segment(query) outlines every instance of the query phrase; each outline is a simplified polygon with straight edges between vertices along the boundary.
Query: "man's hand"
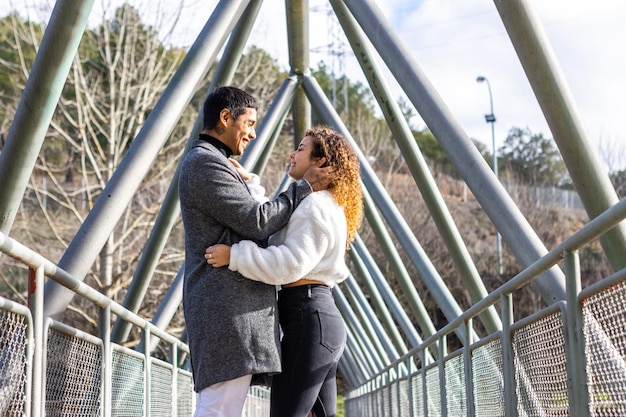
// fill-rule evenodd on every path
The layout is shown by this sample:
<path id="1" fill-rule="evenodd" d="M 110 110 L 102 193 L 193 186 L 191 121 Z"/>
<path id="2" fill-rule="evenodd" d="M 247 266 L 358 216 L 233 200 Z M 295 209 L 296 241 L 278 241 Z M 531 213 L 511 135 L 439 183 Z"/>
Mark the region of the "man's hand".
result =
<path id="1" fill-rule="evenodd" d="M 205 258 L 208 264 L 214 267 L 220 267 L 229 265 L 230 257 L 230 246 L 222 244 L 217 244 L 208 247 L 205 251 Z"/>
<path id="2" fill-rule="evenodd" d="M 326 162 L 326 158 L 321 158 L 317 162 L 306 171 L 303 177 L 310 185 L 313 191 L 318 191 L 327 189 L 329 185 L 333 182 L 334 178 L 334 171 L 332 167 L 322 167 Z"/>

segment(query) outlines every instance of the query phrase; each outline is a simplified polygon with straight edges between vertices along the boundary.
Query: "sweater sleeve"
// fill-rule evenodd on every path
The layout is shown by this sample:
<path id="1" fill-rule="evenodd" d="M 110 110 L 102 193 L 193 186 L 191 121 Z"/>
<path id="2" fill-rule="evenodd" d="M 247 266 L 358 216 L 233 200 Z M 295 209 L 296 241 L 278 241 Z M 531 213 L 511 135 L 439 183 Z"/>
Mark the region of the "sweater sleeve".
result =
<path id="1" fill-rule="evenodd" d="M 302 202 L 294 212 L 288 223 L 284 242 L 280 245 L 261 248 L 251 241 L 241 241 L 231 247 L 229 269 L 240 273 L 250 279 L 274 285 L 280 285 L 294 282 L 306 276 L 324 257 L 329 247 L 334 246 L 335 235 L 330 227 L 332 223 L 320 205 L 313 204 L 311 196 Z"/>
<path id="2" fill-rule="evenodd" d="M 261 184 L 259 176 L 253 173 L 250 173 L 250 179 L 246 181 L 249 190 L 254 199 L 261 203 L 264 203 L 270 200 L 265 194 L 265 188 Z"/>

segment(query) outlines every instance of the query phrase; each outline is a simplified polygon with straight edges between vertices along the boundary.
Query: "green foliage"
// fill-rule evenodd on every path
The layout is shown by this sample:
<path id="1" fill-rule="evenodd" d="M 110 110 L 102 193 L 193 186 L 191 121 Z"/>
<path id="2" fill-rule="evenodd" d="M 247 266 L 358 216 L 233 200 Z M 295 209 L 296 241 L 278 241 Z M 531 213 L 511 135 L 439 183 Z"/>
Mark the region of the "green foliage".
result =
<path id="1" fill-rule="evenodd" d="M 23 20 L 19 14 L 13 13 L 0 19 L 0 69 L 0 117 L 0 134 L 6 135 L 17 108 L 21 93 L 25 86 L 28 72 L 34 61 L 36 53 L 36 49 L 40 42 L 43 35 L 43 26 Z"/>
<path id="2" fill-rule="evenodd" d="M 446 156 L 441 147 L 439 143 L 431 132 L 427 130 L 418 132 L 414 132 L 415 139 L 421 151 L 425 158 L 432 162 L 436 164 L 444 160 Z"/>
<path id="3" fill-rule="evenodd" d="M 415 139 L 424 157 L 428 162 L 432 171 L 435 176 L 441 174 L 446 175 L 460 180 L 460 174 L 433 134 L 429 130 L 413 131 Z M 490 162 L 491 158 L 485 146 L 480 142 L 473 140 L 474 144 L 480 153 L 486 160 Z"/>
<path id="4" fill-rule="evenodd" d="M 344 75 L 340 77 L 336 78 L 328 70 L 324 62 L 320 62 L 317 69 L 312 71 L 312 76 L 314 76 L 325 94 L 333 104 L 338 113 L 349 120 L 368 118 L 371 119 L 376 119 L 375 115 L 374 98 L 368 87 L 359 82 L 354 83 Z M 319 124 L 319 117 L 314 115 L 313 124 Z"/>
<path id="5" fill-rule="evenodd" d="M 449 158 L 433 134 L 428 130 L 414 132 L 414 136 L 419 147 L 424 157 L 430 165 L 431 170 L 435 176 L 442 174 L 451 176 L 455 178 L 459 177 L 458 172 Z"/>
<path id="6" fill-rule="evenodd" d="M 493 166 L 492 162 L 493 158 L 493 155 L 491 150 L 486 145 L 481 142 L 476 140 L 472 140 L 473 143 L 479 152 L 483 157 L 489 164 L 491 166 Z"/>
<path id="7" fill-rule="evenodd" d="M 534 134 L 528 129 L 522 129 L 513 127 L 510 131 L 503 145 L 498 152 L 500 176 L 524 184 L 534 186 L 559 186 L 569 182 L 565 165 L 552 139 L 545 138 L 542 133 Z"/>
<path id="8" fill-rule="evenodd" d="M 413 107 L 412 103 L 403 97 L 399 97 L 398 101 L 398 105 L 402 114 L 404 118 L 407 122 L 412 130 L 420 130 L 413 126 L 412 121 L 417 114 Z"/>
<path id="9" fill-rule="evenodd" d="M 344 417 L 345 415 L 345 399 L 343 395 L 339 394 L 338 393 L 337 402 L 337 413 L 336 417 Z"/>
<path id="10" fill-rule="evenodd" d="M 22 19 L 20 15 L 15 12 L 7 16 L 0 18 L 0 59 L 4 70 L 0 72 L 0 90 L 5 97 L 10 97 L 10 93 L 20 93 L 24 86 L 25 76 L 17 77 L 16 71 L 22 61 L 27 68 L 32 67 L 36 53 L 36 48 L 43 36 L 43 26 Z M 20 29 L 25 29 L 28 28 L 30 36 L 35 37 L 29 42 L 23 42 L 24 33 L 20 33 Z"/>

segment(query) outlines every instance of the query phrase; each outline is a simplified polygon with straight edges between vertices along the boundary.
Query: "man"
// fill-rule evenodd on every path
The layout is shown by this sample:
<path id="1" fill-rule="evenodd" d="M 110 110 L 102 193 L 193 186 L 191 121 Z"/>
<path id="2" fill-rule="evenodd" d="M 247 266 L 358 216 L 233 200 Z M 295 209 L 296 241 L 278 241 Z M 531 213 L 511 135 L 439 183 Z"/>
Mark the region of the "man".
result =
<path id="1" fill-rule="evenodd" d="M 243 239 L 251 239 L 263 244 L 269 236 L 284 226 L 298 203 L 312 192 L 325 188 L 330 181 L 328 168 L 318 168 L 324 161 L 307 171 L 303 179 L 294 183 L 275 200 L 261 203 L 252 196 L 245 182 L 229 158 L 243 153 L 249 142 L 255 139 L 257 104 L 252 96 L 235 87 L 219 87 L 205 99 L 203 130 L 184 159 L 179 180 L 180 201 L 185 233 L 185 279 L 183 295 L 184 312 L 188 334 L 195 392 L 199 392 L 195 416 L 240 417 L 253 375 L 280 373 L 279 336 L 275 287 L 246 279 L 227 268 L 212 268 L 204 258 L 205 248 L 216 243 L 231 245 Z"/>

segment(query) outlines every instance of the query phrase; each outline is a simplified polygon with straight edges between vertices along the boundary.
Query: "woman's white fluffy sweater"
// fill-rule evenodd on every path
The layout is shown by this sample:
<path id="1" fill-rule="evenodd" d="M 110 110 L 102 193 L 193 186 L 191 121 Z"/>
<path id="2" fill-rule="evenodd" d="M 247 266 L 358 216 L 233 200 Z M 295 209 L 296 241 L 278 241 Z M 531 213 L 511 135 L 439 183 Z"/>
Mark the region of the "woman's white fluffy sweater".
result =
<path id="1" fill-rule="evenodd" d="M 303 278 L 321 281 L 331 287 L 347 278 L 349 272 L 345 262 L 345 253 L 347 234 L 346 218 L 343 210 L 328 191 L 318 191 L 306 197 L 294 211 L 287 225 L 271 237 L 267 248 L 261 248 L 251 241 L 241 241 L 231 246 L 229 269 L 240 273 L 250 279 L 276 285 L 291 283 Z"/>

